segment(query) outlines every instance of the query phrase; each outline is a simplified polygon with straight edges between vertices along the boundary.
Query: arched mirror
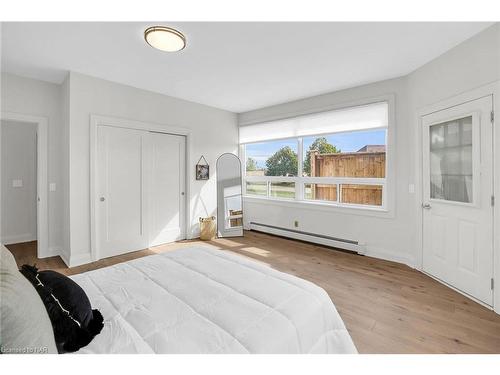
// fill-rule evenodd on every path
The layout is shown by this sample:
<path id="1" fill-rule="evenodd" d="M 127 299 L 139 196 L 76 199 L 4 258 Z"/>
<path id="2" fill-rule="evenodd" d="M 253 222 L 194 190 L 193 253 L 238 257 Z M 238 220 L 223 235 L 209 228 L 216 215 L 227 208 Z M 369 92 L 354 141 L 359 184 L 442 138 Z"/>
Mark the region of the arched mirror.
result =
<path id="1" fill-rule="evenodd" d="M 219 157 L 216 164 L 217 178 L 217 229 L 219 237 L 230 237 L 243 236 L 243 217 L 242 194 L 241 165 L 240 159 L 236 155 L 229 153 L 225 153 Z"/>

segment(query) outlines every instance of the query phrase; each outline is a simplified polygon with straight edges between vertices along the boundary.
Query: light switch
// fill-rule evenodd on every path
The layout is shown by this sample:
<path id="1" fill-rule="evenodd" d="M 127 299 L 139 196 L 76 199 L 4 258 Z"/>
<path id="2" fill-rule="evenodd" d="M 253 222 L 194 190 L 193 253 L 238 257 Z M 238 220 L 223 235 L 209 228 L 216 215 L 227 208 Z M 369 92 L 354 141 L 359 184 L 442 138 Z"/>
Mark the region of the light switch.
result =
<path id="1" fill-rule="evenodd" d="M 415 185 L 413 184 L 409 184 L 409 188 L 408 189 L 409 193 L 413 193 L 411 194 L 415 193 Z"/>
<path id="2" fill-rule="evenodd" d="M 56 183 L 50 183 L 49 186 L 49 191 L 52 192 L 56 191 Z"/>
<path id="3" fill-rule="evenodd" d="M 12 181 L 12 187 L 16 188 L 23 187 L 23 180 L 21 179 L 16 179 Z"/>

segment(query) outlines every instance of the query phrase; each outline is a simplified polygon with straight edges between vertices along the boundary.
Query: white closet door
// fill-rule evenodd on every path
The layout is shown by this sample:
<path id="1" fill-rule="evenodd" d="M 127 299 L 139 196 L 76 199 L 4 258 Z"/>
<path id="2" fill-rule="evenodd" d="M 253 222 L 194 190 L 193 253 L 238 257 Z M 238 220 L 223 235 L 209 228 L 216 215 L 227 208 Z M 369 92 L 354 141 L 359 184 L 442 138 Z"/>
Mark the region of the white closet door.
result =
<path id="1" fill-rule="evenodd" d="M 96 211 L 97 219 L 97 237 L 99 250 L 98 257 L 103 258 L 132 251 L 148 248 L 148 238 L 146 216 L 144 210 L 144 150 L 145 138 L 149 133 L 136 130 L 105 126 L 98 126 L 97 160 L 98 164 L 97 171 L 98 175 Z"/>
<path id="2" fill-rule="evenodd" d="M 150 132 L 148 145 L 150 162 L 148 191 L 150 228 L 150 247 L 178 240 L 185 239 L 185 137 L 167 134 Z"/>

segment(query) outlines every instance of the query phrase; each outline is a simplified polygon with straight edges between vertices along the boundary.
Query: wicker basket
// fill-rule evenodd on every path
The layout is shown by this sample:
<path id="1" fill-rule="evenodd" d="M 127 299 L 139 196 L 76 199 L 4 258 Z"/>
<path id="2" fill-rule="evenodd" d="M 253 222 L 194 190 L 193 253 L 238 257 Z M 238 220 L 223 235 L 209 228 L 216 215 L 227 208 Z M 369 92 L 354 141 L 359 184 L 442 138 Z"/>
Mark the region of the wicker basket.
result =
<path id="1" fill-rule="evenodd" d="M 211 217 L 203 218 L 199 217 L 200 227 L 200 239 L 202 240 L 209 241 L 214 239 L 216 235 L 216 224 L 215 219 L 217 219 L 213 216 Z"/>

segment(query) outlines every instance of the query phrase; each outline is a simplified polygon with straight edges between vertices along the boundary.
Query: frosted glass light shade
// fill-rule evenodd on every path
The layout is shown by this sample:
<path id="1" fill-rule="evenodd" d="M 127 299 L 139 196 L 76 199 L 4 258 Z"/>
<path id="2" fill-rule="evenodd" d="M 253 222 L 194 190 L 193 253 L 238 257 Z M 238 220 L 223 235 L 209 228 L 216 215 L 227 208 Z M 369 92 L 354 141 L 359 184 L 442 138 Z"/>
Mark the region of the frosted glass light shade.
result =
<path id="1" fill-rule="evenodd" d="M 154 26 L 146 29 L 144 33 L 144 37 L 147 43 L 153 47 L 162 51 L 170 52 L 174 52 L 179 51 L 185 48 L 186 44 L 186 40 L 184 35 L 180 32 L 172 28 L 167 27 L 163 26 Z"/>

